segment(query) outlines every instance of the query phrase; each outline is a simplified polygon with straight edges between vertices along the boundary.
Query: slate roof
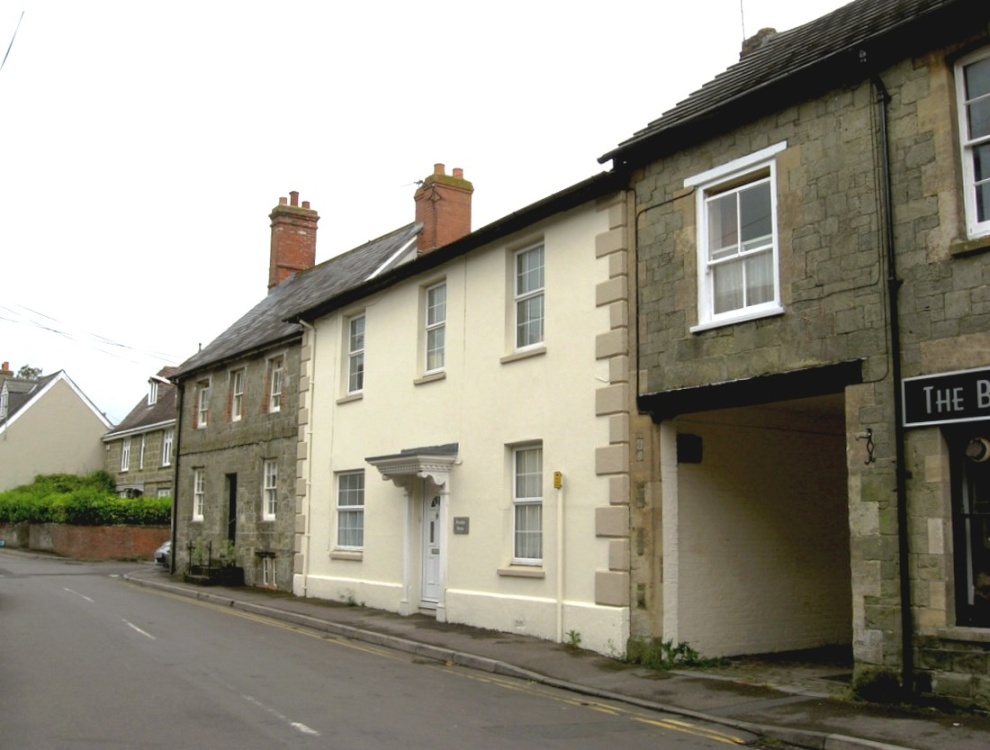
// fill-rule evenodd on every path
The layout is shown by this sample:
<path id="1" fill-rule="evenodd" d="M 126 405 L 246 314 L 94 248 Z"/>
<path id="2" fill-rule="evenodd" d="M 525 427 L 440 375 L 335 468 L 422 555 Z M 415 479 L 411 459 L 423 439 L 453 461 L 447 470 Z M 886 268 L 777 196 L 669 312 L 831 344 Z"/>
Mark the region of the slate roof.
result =
<path id="1" fill-rule="evenodd" d="M 303 328 L 300 323 L 286 321 L 292 311 L 314 305 L 362 283 L 384 267 L 392 267 L 399 259 L 400 251 L 409 246 L 423 227 L 420 223 L 412 223 L 288 278 L 276 287 L 262 300 L 208 345 L 177 368 L 171 377 L 176 381 L 184 379 L 201 370 L 301 337 Z"/>
<path id="2" fill-rule="evenodd" d="M 126 433 L 139 431 L 152 426 L 175 421 L 177 416 L 177 406 L 175 394 L 176 385 L 164 379 L 173 375 L 177 368 L 171 367 L 165 367 L 157 373 L 158 385 L 157 399 L 155 403 L 149 406 L 147 396 L 140 400 L 119 425 L 114 428 L 104 436 L 104 442 Z"/>
<path id="3" fill-rule="evenodd" d="M 962 38 L 960 32 L 977 33 L 990 15 L 990 4 L 985 0 L 857 0 L 797 28 L 770 35 L 763 44 L 611 151 L 599 158 L 600 163 L 612 159 L 616 165 L 642 161 L 725 132 L 738 124 L 778 110 L 792 101 L 809 98 L 848 82 L 866 79 L 871 69 L 907 57 L 913 49 L 933 48 L 941 38 Z M 866 60 L 861 62 L 860 49 L 867 52 Z"/>

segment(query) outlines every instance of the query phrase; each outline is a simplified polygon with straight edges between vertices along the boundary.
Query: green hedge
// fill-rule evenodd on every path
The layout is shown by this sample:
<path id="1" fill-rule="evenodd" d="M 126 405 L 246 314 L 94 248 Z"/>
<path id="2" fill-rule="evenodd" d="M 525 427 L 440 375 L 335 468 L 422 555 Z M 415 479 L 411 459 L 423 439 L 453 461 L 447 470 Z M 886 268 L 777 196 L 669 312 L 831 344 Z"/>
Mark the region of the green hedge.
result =
<path id="1" fill-rule="evenodd" d="M 113 478 L 104 470 L 83 477 L 63 474 L 37 476 L 32 484 L 18 487 L 0 494 L 0 523 L 59 523 L 90 526 L 109 525 L 169 525 L 171 515 L 171 499 L 144 497 L 128 499 L 116 496 Z"/>

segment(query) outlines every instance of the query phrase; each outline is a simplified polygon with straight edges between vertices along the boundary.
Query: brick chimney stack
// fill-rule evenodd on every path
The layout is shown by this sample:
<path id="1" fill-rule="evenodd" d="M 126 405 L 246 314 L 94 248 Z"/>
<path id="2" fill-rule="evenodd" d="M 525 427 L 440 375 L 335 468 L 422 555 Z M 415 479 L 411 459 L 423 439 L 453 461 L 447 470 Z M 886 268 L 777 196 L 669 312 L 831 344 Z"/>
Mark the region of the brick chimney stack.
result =
<path id="1" fill-rule="evenodd" d="M 269 292 L 294 273 L 312 268 L 315 263 L 317 223 L 319 219 L 317 212 L 311 209 L 308 201 L 303 201 L 301 207 L 298 200 L 299 196 L 298 191 L 291 191 L 289 200 L 280 196 L 279 203 L 271 212 L 271 241 L 270 264 L 268 288 Z"/>
<path id="2" fill-rule="evenodd" d="M 10 368 L 9 362 L 5 361 L 2 364 L 2 368 L 0 368 L 0 377 L 13 377 L 14 373 Z"/>
<path id="3" fill-rule="evenodd" d="M 434 165 L 434 173 L 425 179 L 415 193 L 414 198 L 416 205 L 416 221 L 423 224 L 423 228 L 418 237 L 417 247 L 419 254 L 425 254 L 471 233 L 471 198 L 473 191 L 473 185 L 463 177 L 463 169 L 454 167 L 452 176 L 445 175 L 445 165 L 438 163 Z"/>

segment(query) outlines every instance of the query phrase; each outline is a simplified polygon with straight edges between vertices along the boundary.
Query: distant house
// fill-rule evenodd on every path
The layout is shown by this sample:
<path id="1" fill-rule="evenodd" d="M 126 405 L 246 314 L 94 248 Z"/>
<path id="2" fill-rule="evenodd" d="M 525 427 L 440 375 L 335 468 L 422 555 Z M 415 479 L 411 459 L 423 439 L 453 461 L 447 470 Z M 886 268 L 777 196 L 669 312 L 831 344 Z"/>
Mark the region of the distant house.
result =
<path id="1" fill-rule="evenodd" d="M 299 595 L 354 602 L 403 614 L 423 612 L 445 621 L 563 641 L 578 636 L 582 646 L 604 653 L 624 653 L 629 621 L 628 535 L 629 387 L 631 372 L 627 343 L 629 255 L 624 192 L 615 174 L 598 174 L 471 233 L 470 228 L 471 185 L 456 168 L 451 176 L 438 164 L 415 194 L 417 224 L 404 236 L 416 240 L 405 262 L 344 287 L 317 286 L 308 300 L 295 298 L 292 318 L 304 327 L 301 349 L 294 592 Z"/>
<path id="2" fill-rule="evenodd" d="M 858 0 L 805 25 L 751 39 L 738 62 L 602 158 L 630 176 L 636 221 L 637 407 L 652 423 L 635 420 L 631 429 L 645 448 L 633 462 L 631 516 L 634 637 L 686 642 L 710 656 L 840 647 L 855 658 L 855 684 L 899 682 L 906 689 L 990 706 L 990 179 L 990 3 L 967 0 Z"/>
<path id="3" fill-rule="evenodd" d="M 16 378 L 5 361 L 0 371 L 0 491 L 31 482 L 38 475 L 57 473 L 86 474 L 103 468 L 105 460 L 101 438 L 112 424 L 83 393 L 64 371 L 31 379 Z"/>
<path id="4" fill-rule="evenodd" d="M 175 440 L 176 414 L 176 399 L 175 386 L 168 378 L 175 368 L 166 367 L 149 379 L 147 395 L 139 401 L 122 422 L 102 437 L 106 448 L 106 471 L 115 478 L 117 492 L 124 497 L 150 496 L 157 497 L 171 497 L 174 477 L 173 455 Z"/>
<path id="5" fill-rule="evenodd" d="M 176 532 L 174 559 L 179 567 L 188 564 L 192 548 L 209 545 L 214 554 L 229 542 L 235 547 L 237 564 L 244 568 L 246 584 L 290 590 L 292 586 L 296 511 L 297 455 L 301 427 L 298 403 L 303 324 L 285 322 L 292 309 L 333 291 L 346 289 L 394 264 L 414 239 L 416 229 L 411 225 L 314 267 L 318 214 L 293 191 L 288 199 L 282 198 L 271 214 L 271 249 L 267 296 L 208 345 L 177 368 L 170 376 L 178 390 L 177 458 L 178 466 L 174 500 Z"/>

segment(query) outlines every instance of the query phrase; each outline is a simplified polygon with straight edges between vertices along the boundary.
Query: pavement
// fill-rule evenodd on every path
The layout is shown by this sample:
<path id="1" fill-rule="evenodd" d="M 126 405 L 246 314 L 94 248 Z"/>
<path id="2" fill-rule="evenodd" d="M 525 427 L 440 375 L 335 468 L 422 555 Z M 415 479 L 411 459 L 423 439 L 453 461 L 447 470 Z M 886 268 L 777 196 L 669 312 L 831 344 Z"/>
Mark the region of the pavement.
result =
<path id="1" fill-rule="evenodd" d="M 156 566 L 124 575 L 128 582 L 233 608 L 334 635 L 396 649 L 423 658 L 526 680 L 593 697 L 723 726 L 796 747 L 818 750 L 892 750 L 897 747 L 918 750 L 988 750 L 990 746 L 990 716 L 960 712 L 948 712 L 920 706 L 885 706 L 853 700 L 849 691 L 850 665 L 763 659 L 741 659 L 719 668 L 654 671 L 572 647 L 525 636 L 439 622 L 421 613 L 408 616 L 254 588 L 201 587 L 185 583 Z"/>

